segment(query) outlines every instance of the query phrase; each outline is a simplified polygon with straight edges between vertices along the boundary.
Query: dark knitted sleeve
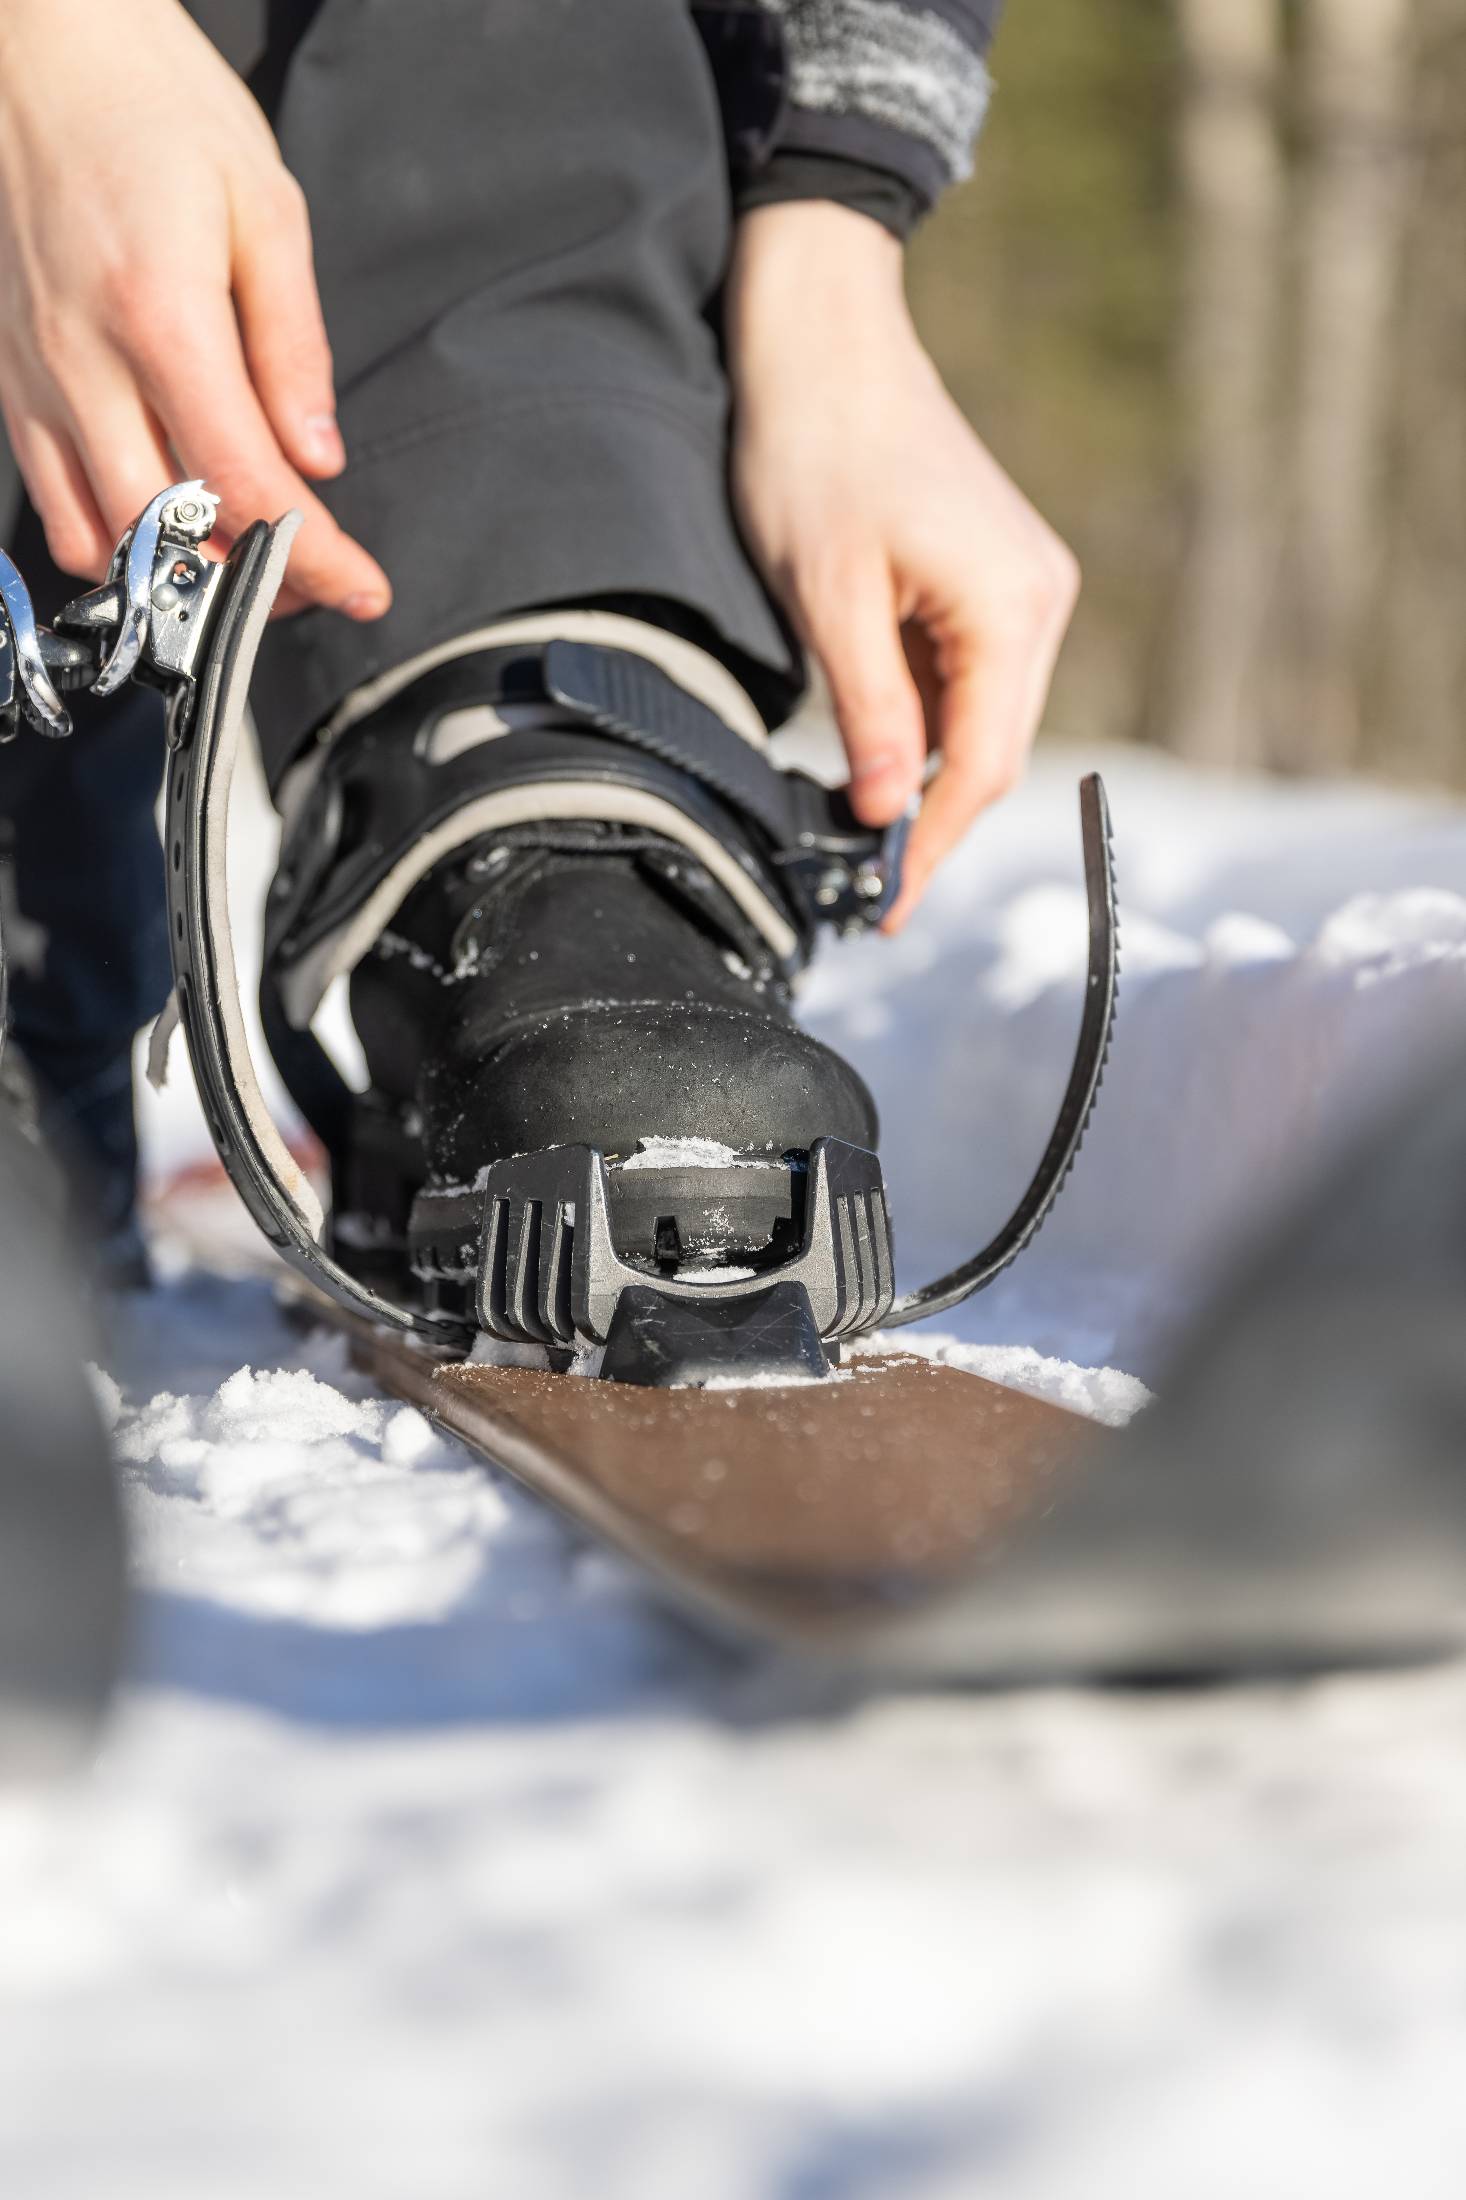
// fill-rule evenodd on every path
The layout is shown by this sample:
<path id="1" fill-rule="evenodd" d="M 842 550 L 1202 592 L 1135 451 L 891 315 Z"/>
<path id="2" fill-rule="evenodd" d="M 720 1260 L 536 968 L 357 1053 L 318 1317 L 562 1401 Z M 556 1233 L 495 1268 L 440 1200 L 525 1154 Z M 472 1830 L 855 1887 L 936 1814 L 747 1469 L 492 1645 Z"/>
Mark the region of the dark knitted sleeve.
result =
<path id="1" fill-rule="evenodd" d="M 786 157 L 820 157 L 868 172 L 855 186 L 868 193 L 868 173 L 880 172 L 904 189 L 908 216 L 890 215 L 886 225 L 901 230 L 949 184 L 968 174 L 991 88 L 985 60 L 1002 0 L 760 0 L 783 26 L 787 103 L 774 144 L 760 176 L 748 180 L 763 204 L 778 195 L 779 167 Z M 794 169 L 788 196 L 807 196 L 812 170 Z M 838 166 L 828 172 L 834 184 L 842 179 Z"/>

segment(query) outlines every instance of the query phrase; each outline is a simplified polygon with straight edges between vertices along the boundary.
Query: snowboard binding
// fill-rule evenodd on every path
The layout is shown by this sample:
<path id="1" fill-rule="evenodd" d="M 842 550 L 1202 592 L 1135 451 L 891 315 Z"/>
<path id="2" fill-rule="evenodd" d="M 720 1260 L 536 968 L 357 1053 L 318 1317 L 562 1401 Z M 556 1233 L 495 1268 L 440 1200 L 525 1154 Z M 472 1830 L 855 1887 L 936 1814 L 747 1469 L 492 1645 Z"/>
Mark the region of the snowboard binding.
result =
<path id="1" fill-rule="evenodd" d="M 40 627 L 21 577 L 0 552 L 0 739 L 27 723 L 49 737 L 70 731 L 63 696 L 84 685 L 105 696 L 133 677 L 161 689 L 168 703 L 164 839 L 175 998 L 206 1119 L 222 1162 L 258 1226 L 283 1257 L 348 1313 L 459 1354 L 484 1334 L 567 1361 L 577 1347 L 602 1346 L 605 1377 L 645 1384 L 822 1375 L 860 1335 L 941 1312 L 985 1286 L 1031 1242 L 1056 1200 L 1086 1131 L 1107 1056 L 1116 1002 L 1117 926 L 1107 807 L 1097 775 L 1080 786 L 1090 936 L 1088 979 L 1078 1048 L 1057 1121 L 1032 1183 L 999 1235 L 954 1272 L 898 1299 L 884 1179 L 877 1156 L 827 1122 L 772 1152 L 622 1151 L 531 1132 L 465 1177 L 399 1168 L 389 1194 L 355 1215 L 351 1187 L 412 1135 L 412 1109 L 383 1112 L 351 1092 L 310 1026 L 328 982 L 354 968 L 444 849 L 480 847 L 490 916 L 496 879 L 520 875 L 547 845 L 638 849 L 744 976 L 784 992 L 823 924 L 854 932 L 879 922 L 898 892 L 905 823 L 883 834 L 860 826 L 843 795 L 774 765 L 709 707 L 636 652 L 564 635 L 496 647 L 474 659 L 471 691 L 451 664 L 439 670 L 438 732 L 466 705 L 495 714 L 497 737 L 459 750 L 384 710 L 364 742 L 323 740 L 298 787 L 267 917 L 261 1004 L 268 1043 L 289 1089 L 337 1163 L 334 1224 L 270 1118 L 247 1043 L 224 884 L 231 786 L 254 663 L 299 520 L 251 526 L 219 564 L 204 557 L 216 503 L 197 481 L 157 496 L 120 543 L 105 582 Z M 815 1046 L 791 1025 L 774 1027 L 777 1044 Z"/>

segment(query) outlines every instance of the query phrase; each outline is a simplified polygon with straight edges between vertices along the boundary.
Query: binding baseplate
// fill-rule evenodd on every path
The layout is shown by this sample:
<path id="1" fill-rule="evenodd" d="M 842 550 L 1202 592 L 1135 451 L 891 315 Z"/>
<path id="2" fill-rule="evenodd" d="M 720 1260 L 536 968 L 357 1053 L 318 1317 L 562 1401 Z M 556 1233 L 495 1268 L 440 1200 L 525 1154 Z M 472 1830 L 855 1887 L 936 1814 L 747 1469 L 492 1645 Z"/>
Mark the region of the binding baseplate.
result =
<path id="1" fill-rule="evenodd" d="M 377 1290 L 331 1250 L 320 1198 L 292 1158 L 266 1106 L 248 1044 L 224 887 L 230 792 L 255 658 L 287 565 L 298 516 L 248 528 L 220 563 L 204 555 L 217 503 L 197 480 L 156 496 L 119 545 L 104 583 L 40 626 L 21 575 L 0 551 L 0 740 L 27 724 L 52 737 L 71 731 L 63 695 L 83 686 L 106 696 L 132 677 L 162 690 L 169 708 L 164 838 L 175 1001 L 207 1122 L 222 1163 L 255 1221 L 283 1258 L 347 1310 L 457 1353 L 481 1335 L 539 1347 L 562 1361 L 580 1345 L 601 1345 L 606 1378 L 648 1384 L 715 1380 L 720 1370 L 775 1378 L 819 1376 L 859 1336 L 942 1312 L 985 1286 L 1025 1249 L 1052 1209 L 1080 1147 L 1107 1060 L 1117 994 L 1117 914 L 1107 803 L 1097 774 L 1081 781 L 1080 804 L 1089 918 L 1088 980 L 1075 1059 L 1052 1134 L 1027 1192 L 997 1235 L 955 1271 L 903 1296 L 895 1295 L 888 1202 L 878 1157 L 830 1138 L 770 1162 L 753 1189 L 772 1213 L 766 1246 L 744 1272 L 725 1277 L 689 1257 L 650 1257 L 629 1217 L 630 1188 L 615 1160 L 580 1146 L 498 1160 L 471 1187 L 419 1194 L 410 1225 L 410 1270 L 399 1293 Z M 843 802 L 795 774 L 788 790 L 763 783 L 742 804 L 765 817 L 771 863 L 781 866 L 809 919 L 854 928 L 878 922 L 899 887 L 902 833 L 861 835 Z M 607 738 L 648 743 L 645 731 L 593 696 L 583 714 Z M 715 798 L 736 747 L 687 760 Z"/>

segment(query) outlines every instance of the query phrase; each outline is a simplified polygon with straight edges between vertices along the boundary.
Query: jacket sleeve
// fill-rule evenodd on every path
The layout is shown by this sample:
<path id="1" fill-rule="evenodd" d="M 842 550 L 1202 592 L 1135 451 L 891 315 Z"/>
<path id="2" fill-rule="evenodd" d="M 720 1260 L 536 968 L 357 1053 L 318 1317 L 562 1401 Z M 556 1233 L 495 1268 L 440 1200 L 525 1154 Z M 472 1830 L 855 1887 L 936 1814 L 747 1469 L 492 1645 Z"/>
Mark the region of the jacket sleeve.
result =
<path id="1" fill-rule="evenodd" d="M 825 155 L 891 174 L 928 207 L 947 185 L 967 175 L 991 91 L 986 60 L 1001 0 L 762 0 L 763 7 L 782 21 L 787 73 L 787 106 L 771 159 L 785 152 Z"/>
<path id="2" fill-rule="evenodd" d="M 904 237 L 949 184 L 968 174 L 991 88 L 985 60 L 1003 0 L 693 0 L 692 11 L 706 44 L 720 96 L 737 212 L 787 199 L 822 197 L 852 205 Z"/>

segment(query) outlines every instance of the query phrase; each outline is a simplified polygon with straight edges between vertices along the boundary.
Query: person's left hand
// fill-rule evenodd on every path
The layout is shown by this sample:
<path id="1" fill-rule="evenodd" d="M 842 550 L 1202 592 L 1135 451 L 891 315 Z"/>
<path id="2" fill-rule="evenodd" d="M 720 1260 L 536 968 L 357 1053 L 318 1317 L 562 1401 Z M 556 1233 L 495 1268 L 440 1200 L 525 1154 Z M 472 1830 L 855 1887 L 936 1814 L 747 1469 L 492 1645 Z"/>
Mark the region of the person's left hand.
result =
<path id="1" fill-rule="evenodd" d="M 885 927 L 903 924 L 935 870 L 983 808 L 1011 788 L 1024 767 L 1079 588 L 1078 561 L 998 467 L 951 401 L 913 329 L 903 296 L 901 247 L 871 219 L 825 201 L 760 208 L 740 224 L 728 294 L 728 346 L 735 401 L 733 476 L 737 510 L 753 556 L 826 676 L 851 769 L 853 805 L 868 825 L 892 823 L 922 786 L 928 748 L 941 752 L 909 844 L 904 889 Z"/>

